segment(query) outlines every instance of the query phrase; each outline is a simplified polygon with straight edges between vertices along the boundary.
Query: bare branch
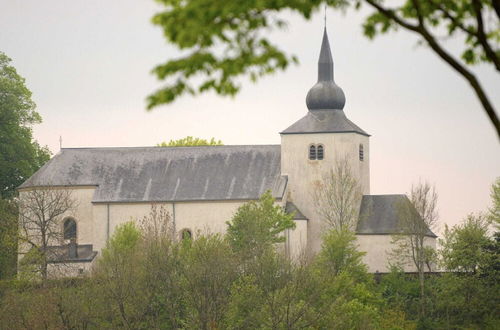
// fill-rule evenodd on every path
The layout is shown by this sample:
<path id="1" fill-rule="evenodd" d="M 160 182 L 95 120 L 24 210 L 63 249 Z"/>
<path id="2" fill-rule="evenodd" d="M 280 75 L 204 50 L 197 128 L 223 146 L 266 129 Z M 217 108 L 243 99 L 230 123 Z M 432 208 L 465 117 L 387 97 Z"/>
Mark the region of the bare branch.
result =
<path id="1" fill-rule="evenodd" d="M 24 243 L 29 245 L 29 249 L 20 253 L 36 252 L 38 255 L 37 261 L 43 279 L 47 279 L 48 253 L 48 247 L 52 245 L 59 245 L 63 236 L 62 227 L 63 215 L 68 215 L 78 206 L 72 196 L 72 190 L 56 188 L 41 188 L 28 191 L 21 191 L 19 199 L 19 214 L 20 242 Z"/>
<path id="2" fill-rule="evenodd" d="M 410 200 L 405 200 L 398 204 L 398 227 L 400 233 L 392 238 L 395 245 L 392 253 L 395 260 L 400 263 L 410 259 L 415 267 L 419 275 L 421 301 L 420 305 L 422 317 L 425 314 L 425 302 L 424 277 L 425 267 L 430 268 L 432 253 L 430 253 L 431 248 L 428 244 L 429 240 L 428 236 L 432 234 L 430 230 L 436 227 L 438 218 L 437 205 L 437 194 L 434 187 L 426 182 L 420 183 L 412 186 L 410 196 Z"/>
<path id="3" fill-rule="evenodd" d="M 477 39 L 481 44 L 484 50 L 486 55 L 494 64 L 497 71 L 500 71 L 500 59 L 492 48 L 488 42 L 486 34 L 484 28 L 482 13 L 482 6 L 481 2 L 477 0 L 473 0 L 472 2 L 474 10 L 476 14 L 477 28 Z"/>
<path id="4" fill-rule="evenodd" d="M 419 4 L 417 0 L 412 0 L 416 10 L 419 22 L 419 25 L 416 26 L 405 21 L 401 18 L 392 10 L 382 7 L 379 3 L 374 0 L 366 0 L 371 6 L 388 18 L 392 20 L 401 26 L 422 36 L 426 40 L 428 44 L 437 54 L 463 77 L 467 80 L 474 90 L 484 109 L 495 129 L 500 140 L 500 121 L 497 115 L 494 107 L 482 86 L 474 74 L 452 56 L 438 43 L 436 39 L 428 30 L 425 26 Z"/>
<path id="5" fill-rule="evenodd" d="M 357 180 L 352 173 L 347 157 L 337 157 L 335 164 L 328 174 L 318 186 L 314 194 L 314 198 L 318 212 L 323 221 L 331 228 L 339 231 L 344 229 L 353 230 L 358 220 L 360 202 L 362 196 L 361 189 Z"/>

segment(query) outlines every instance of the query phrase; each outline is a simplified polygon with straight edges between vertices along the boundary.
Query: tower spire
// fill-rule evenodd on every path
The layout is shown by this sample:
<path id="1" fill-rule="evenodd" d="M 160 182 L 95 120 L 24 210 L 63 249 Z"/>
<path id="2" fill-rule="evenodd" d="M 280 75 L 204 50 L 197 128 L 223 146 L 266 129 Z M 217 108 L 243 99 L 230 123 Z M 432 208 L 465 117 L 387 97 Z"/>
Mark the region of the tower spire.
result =
<path id="1" fill-rule="evenodd" d="M 324 10 L 324 27 L 326 30 L 326 23 L 327 19 L 326 14 L 327 6 L 325 3 Z"/>
<path id="2" fill-rule="evenodd" d="M 318 81 L 334 81 L 333 70 L 333 60 L 330 47 L 327 32 L 325 25 L 323 36 L 318 65 Z"/>
<path id="3" fill-rule="evenodd" d="M 309 110 L 342 110 L 345 104 L 345 95 L 341 88 L 335 84 L 334 77 L 334 65 L 329 42 L 326 26 L 324 28 L 323 36 L 318 64 L 318 78 L 317 82 L 309 91 L 306 98 L 306 103 Z"/>

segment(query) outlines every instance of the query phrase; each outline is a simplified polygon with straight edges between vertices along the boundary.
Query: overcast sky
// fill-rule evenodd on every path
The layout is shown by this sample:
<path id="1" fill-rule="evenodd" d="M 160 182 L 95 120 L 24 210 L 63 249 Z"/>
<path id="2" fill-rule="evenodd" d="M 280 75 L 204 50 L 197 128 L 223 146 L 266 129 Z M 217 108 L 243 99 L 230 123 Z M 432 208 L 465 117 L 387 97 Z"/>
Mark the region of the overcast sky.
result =
<path id="1" fill-rule="evenodd" d="M 149 73 L 154 66 L 178 55 L 178 51 L 163 39 L 160 29 L 150 23 L 151 16 L 160 9 L 153 0 L 87 1 L 24 0 L 0 2 L 0 49 L 13 59 L 13 64 L 25 79 L 44 122 L 34 128 L 35 138 L 56 153 L 59 149 L 59 136 L 63 137 L 63 147 L 148 146 L 189 135 L 206 138 L 214 137 L 228 144 L 280 144 L 279 133 L 306 114 L 305 95 L 316 81 L 317 63 L 322 35 L 323 15 L 318 12 L 310 22 L 290 14 L 282 15 L 290 21 L 287 31 L 272 33 L 271 38 L 287 51 L 298 56 L 301 64 L 252 84 L 244 80 L 242 92 L 233 99 L 209 94 L 195 98 L 185 97 L 171 105 L 159 107 L 151 112 L 145 111 L 145 97 L 162 85 Z M 371 194 L 407 193 L 412 184 L 421 178 L 435 184 L 438 192 L 441 223 L 455 224 L 470 212 L 485 210 L 490 202 L 490 185 L 500 174 L 500 147 L 494 131 L 468 84 L 425 47 L 416 46 L 416 38 L 403 31 L 371 41 L 363 37 L 360 26 L 365 13 L 342 15 L 329 10 L 327 24 L 335 65 L 335 78 L 346 94 L 345 114 L 356 124 L 371 134 Z M 482 66 L 475 69 L 497 109 L 500 109 L 500 78 L 491 67 Z M 448 46 L 452 49 L 459 41 L 451 41 Z"/>

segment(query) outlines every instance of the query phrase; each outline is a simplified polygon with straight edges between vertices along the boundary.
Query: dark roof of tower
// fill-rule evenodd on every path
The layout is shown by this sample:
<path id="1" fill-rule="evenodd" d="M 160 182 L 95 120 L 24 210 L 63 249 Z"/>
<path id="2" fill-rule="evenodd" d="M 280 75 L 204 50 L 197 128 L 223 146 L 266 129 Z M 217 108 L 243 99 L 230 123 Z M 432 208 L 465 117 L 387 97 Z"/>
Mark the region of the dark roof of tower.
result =
<path id="1" fill-rule="evenodd" d="M 333 58 L 331 52 L 329 41 L 326 28 L 325 26 L 322 42 L 318 64 L 318 81 L 334 81 L 333 68 Z"/>
<path id="2" fill-rule="evenodd" d="M 403 205 L 408 205 L 412 208 L 411 203 L 406 195 L 400 194 L 393 195 L 364 195 L 362 199 L 359 219 L 356 231 L 357 234 L 373 235 L 389 235 L 401 233 L 401 228 L 399 224 L 399 208 Z M 433 237 L 437 237 L 429 228 L 425 236 Z"/>
<path id="3" fill-rule="evenodd" d="M 244 146 L 163 147 L 109 148 L 64 148 L 46 164 L 24 183 L 19 188 L 25 188 L 41 186 L 84 186 L 93 185 L 97 186 L 92 202 L 129 202 L 215 200 L 236 200 L 257 199 L 267 190 L 271 190 L 275 198 L 282 198 L 288 178 L 280 173 L 280 145 L 251 145 Z"/>
<path id="4" fill-rule="evenodd" d="M 369 134 L 367 133 L 351 121 L 346 117 L 343 111 L 319 110 L 321 111 L 309 111 L 305 116 L 280 133 L 283 134 L 297 134 L 330 133 L 357 133 L 362 135 L 369 136 Z"/>
<path id="5" fill-rule="evenodd" d="M 294 203 L 290 202 L 287 202 L 285 208 L 285 212 L 289 214 L 293 213 L 294 215 L 293 219 L 296 220 L 307 220 L 307 219 L 297 207 Z"/>
<path id="6" fill-rule="evenodd" d="M 318 64 L 318 81 L 309 91 L 306 98 L 306 102 L 308 109 L 312 111 L 329 109 L 334 110 L 342 110 L 344 107 L 346 99 L 343 90 L 334 82 L 334 65 L 329 43 L 327 32 L 325 26 Z"/>
<path id="7" fill-rule="evenodd" d="M 306 103 L 309 111 L 305 116 L 280 133 L 284 134 L 323 133 L 345 133 L 352 132 L 368 136 L 370 135 L 356 125 L 347 118 L 343 110 L 346 101 L 344 93 L 340 87 L 334 82 L 334 65 L 327 33 L 325 26 L 322 42 L 320 54 L 318 62 L 318 81 L 309 91 L 306 98 Z"/>

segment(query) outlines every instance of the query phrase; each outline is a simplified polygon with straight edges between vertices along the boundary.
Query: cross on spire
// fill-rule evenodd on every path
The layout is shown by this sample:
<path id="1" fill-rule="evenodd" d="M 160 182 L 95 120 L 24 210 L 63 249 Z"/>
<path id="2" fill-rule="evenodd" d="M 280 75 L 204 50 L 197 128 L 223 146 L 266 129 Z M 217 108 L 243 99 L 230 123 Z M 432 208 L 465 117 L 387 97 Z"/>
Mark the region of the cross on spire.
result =
<path id="1" fill-rule="evenodd" d="M 325 3 L 324 10 L 324 27 L 326 28 L 327 17 L 326 14 L 327 6 Z"/>

